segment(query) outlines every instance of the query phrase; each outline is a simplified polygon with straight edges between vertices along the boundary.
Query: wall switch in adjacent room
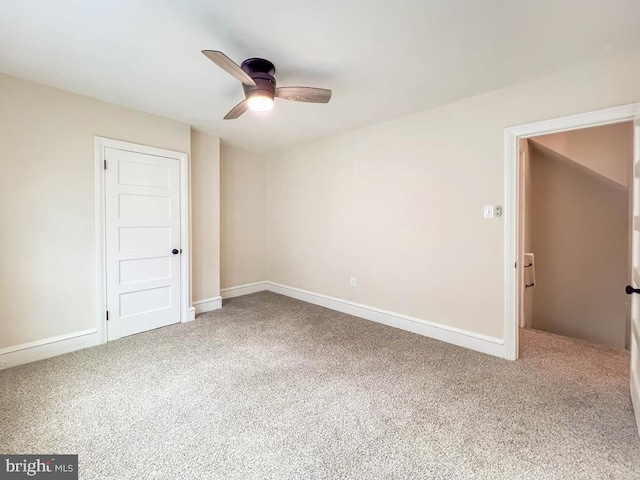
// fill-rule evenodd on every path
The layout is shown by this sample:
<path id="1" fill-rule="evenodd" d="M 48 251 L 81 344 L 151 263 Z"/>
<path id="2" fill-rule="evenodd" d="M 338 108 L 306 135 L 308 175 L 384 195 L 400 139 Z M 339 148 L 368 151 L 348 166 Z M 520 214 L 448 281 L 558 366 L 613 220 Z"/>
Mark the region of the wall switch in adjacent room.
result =
<path id="1" fill-rule="evenodd" d="M 485 205 L 483 210 L 485 219 L 489 219 L 494 218 L 494 213 L 495 209 L 494 205 Z"/>
<path id="2" fill-rule="evenodd" d="M 350 277 L 350 285 L 351 287 L 355 287 L 357 286 L 356 277 Z"/>

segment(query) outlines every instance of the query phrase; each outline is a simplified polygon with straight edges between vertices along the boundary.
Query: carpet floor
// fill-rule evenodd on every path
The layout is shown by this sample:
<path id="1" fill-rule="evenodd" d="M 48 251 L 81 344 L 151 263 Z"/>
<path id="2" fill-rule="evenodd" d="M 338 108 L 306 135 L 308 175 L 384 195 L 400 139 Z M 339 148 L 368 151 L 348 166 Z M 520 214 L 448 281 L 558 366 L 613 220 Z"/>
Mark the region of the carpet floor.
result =
<path id="1" fill-rule="evenodd" d="M 196 321 L 151 331 L 78 352 L 0 372 L 0 453 L 79 453 L 81 480 L 167 479 L 640 479 L 640 444 L 628 394 L 628 353 L 540 332 L 521 331 L 521 361 L 509 362 L 274 294 L 265 292 L 225 301 L 225 308 L 199 316 Z"/>

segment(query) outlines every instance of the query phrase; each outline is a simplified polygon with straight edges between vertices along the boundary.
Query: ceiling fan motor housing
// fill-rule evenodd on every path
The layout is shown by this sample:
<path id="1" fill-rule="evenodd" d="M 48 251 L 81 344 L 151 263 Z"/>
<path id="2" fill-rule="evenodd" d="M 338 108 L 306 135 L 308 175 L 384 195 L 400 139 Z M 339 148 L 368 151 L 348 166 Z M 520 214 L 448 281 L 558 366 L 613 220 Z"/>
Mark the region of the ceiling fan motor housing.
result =
<path id="1" fill-rule="evenodd" d="M 274 77 L 275 71 L 275 66 L 267 60 L 259 58 L 250 58 L 241 63 L 241 67 L 254 81 L 256 85 L 249 85 L 243 84 L 245 95 L 248 98 L 255 95 L 267 96 L 273 99 L 275 94 L 276 82 Z"/>

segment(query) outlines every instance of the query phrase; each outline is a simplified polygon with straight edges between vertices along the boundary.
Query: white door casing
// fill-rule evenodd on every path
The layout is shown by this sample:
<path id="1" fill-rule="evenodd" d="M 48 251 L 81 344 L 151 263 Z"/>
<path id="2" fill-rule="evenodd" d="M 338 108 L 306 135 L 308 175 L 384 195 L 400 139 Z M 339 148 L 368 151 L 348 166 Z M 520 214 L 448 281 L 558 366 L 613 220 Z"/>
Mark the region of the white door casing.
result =
<path id="1" fill-rule="evenodd" d="M 631 263 L 632 279 L 632 288 L 640 289 L 640 109 L 634 118 L 634 149 L 632 192 L 632 239 L 631 243 L 632 255 Z M 640 430 L 640 353 L 638 349 L 640 345 L 640 294 L 633 294 L 631 301 L 631 329 L 630 342 L 630 391 L 637 424 Z"/>
<path id="2" fill-rule="evenodd" d="M 98 273 L 97 285 L 98 327 L 102 342 L 178 322 L 189 320 L 190 299 L 189 282 L 189 259 L 188 158 L 186 154 L 96 137 L 96 237 Z"/>

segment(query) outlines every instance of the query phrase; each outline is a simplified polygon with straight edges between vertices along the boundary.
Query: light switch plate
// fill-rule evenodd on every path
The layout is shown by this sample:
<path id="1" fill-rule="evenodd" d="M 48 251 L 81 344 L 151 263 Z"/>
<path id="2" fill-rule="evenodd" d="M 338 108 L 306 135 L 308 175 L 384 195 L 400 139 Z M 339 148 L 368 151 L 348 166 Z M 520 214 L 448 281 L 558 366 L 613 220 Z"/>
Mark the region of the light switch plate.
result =
<path id="1" fill-rule="evenodd" d="M 485 219 L 490 219 L 494 218 L 494 211 L 495 207 L 492 205 L 485 205 L 483 210 Z"/>

